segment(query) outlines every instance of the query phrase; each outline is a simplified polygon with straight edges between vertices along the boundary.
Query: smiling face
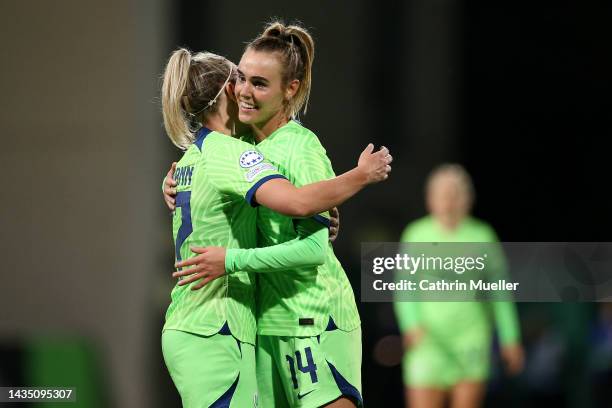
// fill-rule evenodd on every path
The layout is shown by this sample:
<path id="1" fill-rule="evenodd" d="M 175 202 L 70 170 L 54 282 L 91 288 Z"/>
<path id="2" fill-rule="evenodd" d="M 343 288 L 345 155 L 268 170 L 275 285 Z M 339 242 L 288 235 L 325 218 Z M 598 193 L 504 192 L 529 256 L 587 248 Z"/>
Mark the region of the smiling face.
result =
<path id="1" fill-rule="evenodd" d="M 256 51 L 248 48 L 243 55 L 238 67 L 238 75 L 235 86 L 235 93 L 238 104 L 238 114 L 241 122 L 252 125 L 255 129 L 263 132 L 266 136 L 288 121 L 286 106 L 288 101 L 295 93 L 299 85 L 299 81 L 293 80 L 285 84 L 282 77 L 282 66 L 279 58 L 274 52 Z"/>

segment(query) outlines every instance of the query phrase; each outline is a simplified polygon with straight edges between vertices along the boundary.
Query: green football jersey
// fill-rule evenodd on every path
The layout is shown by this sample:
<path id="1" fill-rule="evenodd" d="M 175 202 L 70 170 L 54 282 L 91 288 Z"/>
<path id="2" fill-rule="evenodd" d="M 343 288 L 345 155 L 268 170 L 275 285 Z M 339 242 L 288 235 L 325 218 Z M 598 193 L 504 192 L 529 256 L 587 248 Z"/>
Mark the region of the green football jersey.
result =
<path id="1" fill-rule="evenodd" d="M 257 321 L 258 333 L 264 335 L 291 336 L 316 336 L 327 328 L 331 317 L 337 327 L 343 330 L 351 330 L 360 326 L 360 321 L 352 288 L 346 274 L 335 255 L 332 246 L 328 243 L 325 263 L 319 266 L 297 268 L 275 273 L 258 274 L 257 298 Z M 278 168 L 279 172 L 285 176 L 297 187 L 335 177 L 329 158 L 316 135 L 295 121 L 291 121 L 256 145 L 260 152 Z M 293 240 L 297 235 L 292 218 L 281 215 L 266 208 L 259 207 L 257 221 L 259 246 L 269 246 Z M 329 226 L 329 214 L 325 213 L 313 217 L 318 221 Z M 249 142 L 254 143 L 253 138 L 246 138 Z"/>
<path id="2" fill-rule="evenodd" d="M 173 219 L 173 234 L 175 242 L 175 254 L 177 261 L 195 256 L 189 249 L 193 246 L 222 246 L 228 248 L 251 248 L 257 245 L 256 219 L 257 212 L 252 201 L 257 188 L 270 179 L 283 177 L 252 145 L 222 134 L 201 129 L 193 145 L 189 147 L 177 165 L 174 177 L 177 183 L 176 208 Z M 255 343 L 256 327 L 254 311 L 254 276 L 243 271 L 214 280 L 199 290 L 191 291 L 191 285 L 175 286 L 171 294 L 171 303 L 167 311 L 164 329 L 175 329 L 202 335 L 216 334 L 227 323 L 232 334 L 242 342 Z"/>
<path id="3" fill-rule="evenodd" d="M 513 343 L 519 340 L 520 335 L 516 310 L 512 302 L 466 302 L 395 302 L 394 306 L 401 331 L 406 331 L 418 326 L 441 337 L 452 338 L 459 333 L 463 333 L 467 330 L 490 330 L 490 317 L 494 317 L 500 339 L 504 344 Z M 486 223 L 471 216 L 466 217 L 453 232 L 445 231 L 432 216 L 426 216 L 409 224 L 405 229 L 401 237 L 401 242 L 480 242 L 484 243 L 499 242 L 494 229 Z"/>

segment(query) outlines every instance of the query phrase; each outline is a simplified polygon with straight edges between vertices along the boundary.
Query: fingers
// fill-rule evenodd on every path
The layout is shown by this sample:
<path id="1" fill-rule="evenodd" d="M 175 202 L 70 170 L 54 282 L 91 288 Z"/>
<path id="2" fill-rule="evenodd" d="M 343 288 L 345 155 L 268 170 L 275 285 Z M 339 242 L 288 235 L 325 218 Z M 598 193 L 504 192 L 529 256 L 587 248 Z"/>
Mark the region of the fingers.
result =
<path id="1" fill-rule="evenodd" d="M 218 277 L 219 276 L 211 276 L 207 275 L 200 282 L 195 285 L 194 284 L 191 288 L 191 290 L 198 290 L 200 289 L 210 282 Z"/>
<path id="2" fill-rule="evenodd" d="M 204 254 L 208 252 L 209 251 L 209 247 L 190 247 L 190 250 L 195 253 L 202 254 Z M 199 258 L 197 259 L 204 260 L 204 258 L 203 258 Z"/>
<path id="3" fill-rule="evenodd" d="M 368 156 L 372 153 L 374 149 L 374 145 L 371 143 L 369 143 L 360 155 L 360 160 L 361 160 Z"/>
<path id="4" fill-rule="evenodd" d="M 171 212 L 174 212 L 175 208 L 175 200 L 169 197 L 167 197 L 164 193 L 164 199 L 167 206 Z"/>
<path id="5" fill-rule="evenodd" d="M 177 163 L 173 162 L 166 176 L 165 183 L 168 187 L 173 187 L 177 185 L 177 184 L 173 177 L 175 172 Z"/>
<path id="6" fill-rule="evenodd" d="M 387 147 L 383 146 L 382 145 L 380 149 L 377 153 L 381 154 L 383 156 L 387 156 L 389 153 L 389 151 Z"/>
<path id="7" fill-rule="evenodd" d="M 202 273 L 195 274 L 188 277 L 184 279 L 181 279 L 178 283 L 179 286 L 183 286 L 191 283 L 195 281 L 203 278 L 207 276 L 205 272 L 200 272 Z"/>
<path id="8" fill-rule="evenodd" d="M 209 251 L 209 247 L 190 247 L 190 250 L 195 253 L 200 254 L 191 258 L 175 263 L 174 267 L 179 268 L 200 264 L 205 264 L 207 259 L 208 258 L 204 255 Z"/>
<path id="9" fill-rule="evenodd" d="M 163 196 L 166 203 L 166 204 L 171 211 L 174 211 L 176 202 L 174 197 L 176 196 L 176 189 L 169 187 L 171 188 L 164 187 Z"/>
<path id="10" fill-rule="evenodd" d="M 167 206 L 171 211 L 175 211 L 175 204 L 176 188 L 173 188 L 176 184 L 172 178 L 171 180 L 171 176 L 166 176 L 164 183 L 163 192 L 163 196 Z"/>
<path id="11" fill-rule="evenodd" d="M 174 211 L 176 202 L 175 201 L 176 192 L 176 188 L 175 188 L 177 184 L 173 177 L 176 167 L 176 162 L 173 162 L 164 180 L 163 188 L 163 192 L 164 200 L 166 204 L 170 211 Z"/>
<path id="12" fill-rule="evenodd" d="M 205 272 L 203 268 L 200 266 L 196 266 L 196 267 L 180 270 L 182 271 L 176 271 L 172 273 L 173 278 L 178 278 L 192 275 Z"/>
<path id="13" fill-rule="evenodd" d="M 339 211 L 337 207 L 334 207 L 329 210 L 330 216 L 334 218 L 338 218 L 339 214 Z"/>
<path id="14" fill-rule="evenodd" d="M 172 198 L 177 195 L 176 188 L 170 185 L 166 182 L 166 183 L 163 191 L 165 196 L 166 195 L 171 196 Z"/>
<path id="15" fill-rule="evenodd" d="M 165 188 L 169 188 L 174 187 L 177 185 L 176 181 L 175 181 L 169 171 L 166 177 L 165 178 L 164 184 Z"/>
<path id="16" fill-rule="evenodd" d="M 177 268 L 183 268 L 189 266 L 197 265 L 201 265 L 205 264 L 206 258 L 204 255 L 200 255 L 178 262 L 176 262 L 174 266 Z"/>
<path id="17" fill-rule="evenodd" d="M 388 164 L 390 164 L 393 160 L 393 158 L 391 154 L 387 154 L 385 157 L 387 165 Z"/>

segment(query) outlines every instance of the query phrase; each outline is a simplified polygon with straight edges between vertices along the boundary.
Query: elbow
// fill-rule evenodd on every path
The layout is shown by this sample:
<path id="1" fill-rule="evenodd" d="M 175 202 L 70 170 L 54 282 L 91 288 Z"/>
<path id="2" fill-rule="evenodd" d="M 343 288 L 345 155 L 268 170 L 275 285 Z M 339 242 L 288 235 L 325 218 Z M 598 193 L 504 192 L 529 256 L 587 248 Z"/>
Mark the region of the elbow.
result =
<path id="1" fill-rule="evenodd" d="M 313 253 L 309 256 L 307 264 L 311 266 L 320 266 L 324 264 L 325 262 L 325 255 L 324 251 L 313 251 Z"/>
<path id="2" fill-rule="evenodd" d="M 320 255 L 320 256 L 317 257 L 315 261 L 315 265 L 320 266 L 324 264 L 325 262 L 325 255 L 322 251 Z"/>
<path id="3" fill-rule="evenodd" d="M 312 258 L 312 263 L 317 266 L 323 265 L 325 263 L 326 259 L 326 253 L 327 247 L 324 245 L 319 244 L 321 243 L 317 243 L 316 247 L 313 251 Z"/>
<path id="4" fill-rule="evenodd" d="M 325 251 L 321 250 L 316 250 L 312 257 L 312 264 L 316 266 L 320 266 L 324 264 L 325 262 Z"/>

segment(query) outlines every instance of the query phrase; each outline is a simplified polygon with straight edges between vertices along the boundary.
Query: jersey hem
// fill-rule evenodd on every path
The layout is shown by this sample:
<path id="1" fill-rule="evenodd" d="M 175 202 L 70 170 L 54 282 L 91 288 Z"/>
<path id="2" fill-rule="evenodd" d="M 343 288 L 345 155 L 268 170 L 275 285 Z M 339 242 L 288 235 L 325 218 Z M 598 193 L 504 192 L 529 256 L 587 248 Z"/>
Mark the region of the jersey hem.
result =
<path id="1" fill-rule="evenodd" d="M 218 334 L 225 324 L 225 322 L 217 327 L 210 326 L 210 329 L 202 330 L 196 330 L 179 326 L 164 326 L 162 330 L 162 334 L 168 330 L 173 330 L 180 331 L 192 334 L 206 337 L 210 337 Z M 253 340 L 237 336 L 232 331 L 231 336 L 243 343 L 247 343 L 255 346 L 255 336 L 251 339 Z"/>

